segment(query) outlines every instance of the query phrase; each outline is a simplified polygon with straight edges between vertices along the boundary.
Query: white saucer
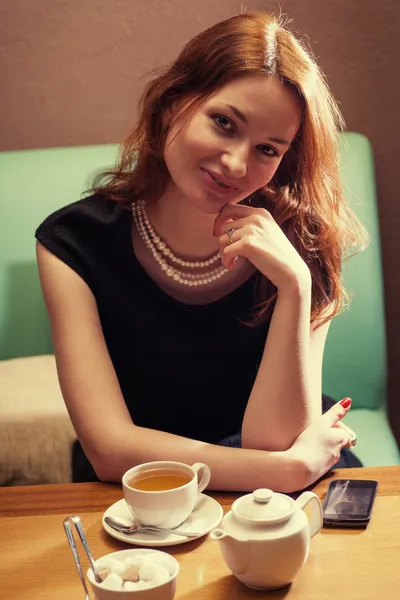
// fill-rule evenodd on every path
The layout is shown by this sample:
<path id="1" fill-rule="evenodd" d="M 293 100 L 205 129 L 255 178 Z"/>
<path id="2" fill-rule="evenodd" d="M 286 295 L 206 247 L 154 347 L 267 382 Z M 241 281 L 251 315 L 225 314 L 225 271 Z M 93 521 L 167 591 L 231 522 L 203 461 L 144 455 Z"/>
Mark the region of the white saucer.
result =
<path id="1" fill-rule="evenodd" d="M 213 529 L 219 525 L 223 516 L 223 510 L 220 504 L 213 498 L 205 494 L 200 494 L 197 499 L 194 510 L 188 518 L 179 528 L 192 532 L 199 532 L 198 536 L 190 538 L 171 533 L 167 533 L 139 532 L 134 534 L 128 535 L 119 532 L 108 526 L 105 522 L 105 517 L 117 517 L 131 520 L 132 516 L 124 499 L 119 500 L 108 508 L 104 513 L 102 519 L 102 525 L 106 532 L 111 536 L 123 542 L 134 545 L 155 547 L 158 546 L 169 546 L 181 544 L 197 539 L 207 534 Z"/>

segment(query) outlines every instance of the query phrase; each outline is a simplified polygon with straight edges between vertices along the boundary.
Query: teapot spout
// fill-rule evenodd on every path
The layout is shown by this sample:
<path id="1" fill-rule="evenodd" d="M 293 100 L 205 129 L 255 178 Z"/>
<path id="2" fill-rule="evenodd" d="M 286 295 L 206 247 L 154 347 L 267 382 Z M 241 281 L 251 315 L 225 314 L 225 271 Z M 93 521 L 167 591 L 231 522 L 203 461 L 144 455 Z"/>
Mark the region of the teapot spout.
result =
<path id="1" fill-rule="evenodd" d="M 218 528 L 213 530 L 212 530 L 209 535 L 210 538 L 214 541 L 218 541 L 225 538 L 226 537 L 231 537 L 222 530 L 223 529 Z"/>
<path id="2" fill-rule="evenodd" d="M 209 535 L 210 538 L 214 541 L 219 541 L 226 538 L 229 538 L 236 541 L 243 542 L 247 542 L 248 540 L 247 538 L 237 537 L 238 536 L 233 536 L 219 528 L 212 530 Z"/>

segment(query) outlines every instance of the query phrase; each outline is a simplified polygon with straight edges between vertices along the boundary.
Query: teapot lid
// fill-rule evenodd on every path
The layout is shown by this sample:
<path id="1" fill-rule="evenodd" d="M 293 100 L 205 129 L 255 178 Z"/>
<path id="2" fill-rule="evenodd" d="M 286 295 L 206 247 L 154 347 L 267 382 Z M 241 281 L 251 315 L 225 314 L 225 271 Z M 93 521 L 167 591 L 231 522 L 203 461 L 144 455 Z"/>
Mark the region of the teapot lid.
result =
<path id="1" fill-rule="evenodd" d="M 289 497 L 283 494 L 275 493 L 269 489 L 262 488 L 255 490 L 252 494 L 248 494 L 236 500 L 232 505 L 232 511 L 235 516 L 244 521 L 256 524 L 270 524 L 279 523 L 288 520 L 294 509 L 294 501 Z"/>

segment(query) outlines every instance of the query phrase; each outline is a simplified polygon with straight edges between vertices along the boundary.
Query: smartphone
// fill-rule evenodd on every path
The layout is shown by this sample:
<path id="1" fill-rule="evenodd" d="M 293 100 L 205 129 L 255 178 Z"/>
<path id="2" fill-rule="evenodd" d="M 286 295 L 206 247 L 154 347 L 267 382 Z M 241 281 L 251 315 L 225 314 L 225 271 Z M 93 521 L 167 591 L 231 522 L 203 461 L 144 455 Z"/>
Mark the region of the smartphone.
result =
<path id="1" fill-rule="evenodd" d="M 331 480 L 322 508 L 323 512 L 323 520 L 324 526 L 331 527 L 366 527 L 370 520 L 378 485 L 377 481 L 371 480 L 343 480 Z"/>

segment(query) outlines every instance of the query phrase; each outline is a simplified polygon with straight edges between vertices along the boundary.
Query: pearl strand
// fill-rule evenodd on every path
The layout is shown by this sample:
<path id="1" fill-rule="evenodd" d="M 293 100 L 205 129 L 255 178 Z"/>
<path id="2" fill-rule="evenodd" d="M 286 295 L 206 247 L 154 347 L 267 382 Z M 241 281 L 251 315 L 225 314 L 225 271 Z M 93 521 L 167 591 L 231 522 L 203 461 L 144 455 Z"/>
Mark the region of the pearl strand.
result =
<path id="1" fill-rule="evenodd" d="M 228 272 L 225 268 L 221 266 L 208 272 L 195 274 L 181 271 L 172 266 L 165 260 L 164 256 L 170 257 L 170 255 L 160 252 L 156 244 L 147 224 L 150 222 L 144 210 L 144 202 L 137 202 L 132 205 L 132 213 L 140 235 L 146 246 L 167 276 L 172 278 L 180 284 L 185 285 L 190 287 L 194 286 L 205 285 L 217 280 Z M 180 261 L 178 264 L 186 265 L 185 263 L 189 262 L 191 268 L 194 268 L 194 263 L 174 257 Z M 201 267 L 208 261 L 197 261 Z M 208 262 L 208 266 L 216 260 L 211 256 L 212 262 Z M 159 238 L 153 228 L 152 228 L 155 236 Z M 169 248 L 165 244 L 165 249 Z"/>
<path id="2" fill-rule="evenodd" d="M 140 210 L 137 212 L 137 221 L 138 229 L 143 240 L 162 269 L 167 275 L 182 284 L 192 286 L 202 285 L 213 282 L 227 272 L 222 266 L 212 271 L 205 274 L 193 274 L 181 272 L 168 264 L 160 252 L 158 252 L 146 229 L 143 217 Z"/>
<path id="3" fill-rule="evenodd" d="M 188 268 L 202 268 L 210 266 L 220 259 L 219 251 L 209 258 L 203 261 L 187 261 L 177 257 L 162 239 L 156 233 L 148 217 L 144 202 L 142 199 L 139 203 L 141 214 L 148 232 L 158 250 L 172 262 Z"/>

